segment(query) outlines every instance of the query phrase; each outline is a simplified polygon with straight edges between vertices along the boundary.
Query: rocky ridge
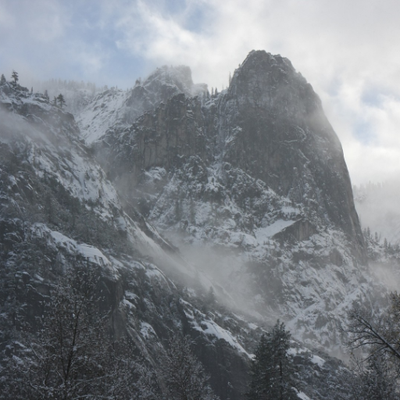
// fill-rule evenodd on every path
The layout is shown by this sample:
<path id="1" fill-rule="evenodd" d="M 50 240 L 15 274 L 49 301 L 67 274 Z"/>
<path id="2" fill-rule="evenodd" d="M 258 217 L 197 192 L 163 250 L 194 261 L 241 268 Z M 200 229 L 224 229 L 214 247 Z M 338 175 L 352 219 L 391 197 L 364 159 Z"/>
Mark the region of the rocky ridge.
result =
<path id="1" fill-rule="evenodd" d="M 202 253 L 215 254 L 215 258 L 199 257 L 198 263 L 229 293 L 242 296 L 241 304 L 265 317 L 284 315 L 297 337 L 313 345 L 331 346 L 339 345 L 340 341 L 334 334 L 337 320 L 344 320 L 347 309 L 358 296 L 372 295 L 374 285 L 369 279 L 365 246 L 354 204 L 350 180 L 339 140 L 325 116 L 319 99 L 305 79 L 296 71 L 287 59 L 260 51 L 253 51 L 235 72 L 228 89 L 215 96 L 188 97 L 185 93 L 178 94 L 137 118 L 132 125 L 125 127 L 113 126 L 93 145 L 98 158 L 127 203 L 133 203 L 141 213 L 190 258 L 195 250 L 197 256 Z"/>
<path id="2" fill-rule="evenodd" d="M 327 349 L 342 343 L 335 335 L 335 324 L 344 320 L 346 310 L 359 295 L 370 297 L 373 291 L 372 279 L 367 276 L 366 253 L 351 197 L 348 176 L 339 142 L 325 119 L 317 96 L 286 59 L 263 52 L 252 52 L 235 74 L 228 90 L 211 97 L 203 86 L 193 85 L 188 68 L 161 68 L 133 89 L 131 103 L 118 91 L 107 91 L 97 96 L 77 118 L 47 102 L 45 97 L 8 82 L 0 86 L 0 184 L 1 324 L 6 327 L 11 320 L 36 322 L 42 312 L 41 306 L 54 279 L 72 265 L 90 263 L 100 268 L 112 313 L 112 323 L 117 335 L 128 335 L 147 362 L 157 370 L 157 351 L 162 351 L 168 338 L 177 333 L 189 334 L 196 342 L 196 353 L 210 375 L 213 388 L 222 399 L 241 399 L 246 388 L 249 357 L 263 329 L 277 317 L 286 319 L 293 335 L 304 343 L 293 342 L 293 356 L 298 367 L 297 381 L 300 398 L 330 399 L 346 398 L 349 373 L 339 361 L 310 349 L 312 345 Z M 17 350 L 17 345 L 7 328 L 2 330 L 0 351 L 3 356 Z M 258 86 L 262 95 L 248 100 Z M 333 184 L 345 193 L 336 193 L 328 182 Z M 302 147 L 315 146 L 314 153 Z M 281 94 L 278 86 L 288 83 Z M 19 290 L 10 291 L 12 281 Z M 217 297 L 210 300 L 211 287 Z M 302 173 L 292 176 L 295 167 Z M 328 180 L 319 188 L 323 176 Z M 268 151 L 272 144 L 278 150 Z"/>

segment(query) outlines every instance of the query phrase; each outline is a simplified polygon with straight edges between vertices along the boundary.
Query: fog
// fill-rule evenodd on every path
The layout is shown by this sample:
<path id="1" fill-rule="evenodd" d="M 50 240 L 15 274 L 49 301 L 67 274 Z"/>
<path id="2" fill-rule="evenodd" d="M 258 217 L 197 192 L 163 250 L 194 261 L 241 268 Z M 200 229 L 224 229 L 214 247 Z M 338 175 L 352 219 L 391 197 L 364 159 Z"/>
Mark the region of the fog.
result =
<path id="1" fill-rule="evenodd" d="M 237 249 L 228 247 L 218 246 L 210 242 L 192 242 L 185 233 L 169 232 L 164 234 L 179 250 L 179 257 L 176 262 L 184 264 L 184 268 L 192 273 L 187 274 L 184 283 L 189 287 L 199 290 L 200 295 L 207 296 L 211 288 L 220 306 L 224 307 L 233 312 L 246 314 L 249 319 L 254 318 L 258 323 L 270 325 L 274 324 L 278 318 L 283 319 L 279 308 L 266 292 L 257 295 L 258 290 L 255 284 L 254 277 L 249 272 L 248 265 L 250 261 L 249 256 Z M 165 264 L 165 260 L 160 260 L 160 265 Z"/>
<path id="2" fill-rule="evenodd" d="M 371 235 L 375 236 L 375 232 L 379 240 L 382 244 L 386 240 L 393 245 L 400 244 L 400 209 L 399 205 L 400 193 L 400 179 L 394 180 L 387 180 L 383 182 L 376 182 L 354 187 L 354 194 L 356 207 L 360 220 L 362 228 L 365 230 L 369 228 Z"/>

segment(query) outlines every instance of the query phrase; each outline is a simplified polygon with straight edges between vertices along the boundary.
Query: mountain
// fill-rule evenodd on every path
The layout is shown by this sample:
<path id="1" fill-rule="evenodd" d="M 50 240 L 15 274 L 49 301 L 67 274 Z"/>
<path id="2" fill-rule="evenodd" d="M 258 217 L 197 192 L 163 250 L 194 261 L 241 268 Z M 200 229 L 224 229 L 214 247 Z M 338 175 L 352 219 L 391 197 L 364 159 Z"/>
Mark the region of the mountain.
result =
<path id="1" fill-rule="evenodd" d="M 128 337 L 145 364 L 157 373 L 169 339 L 180 334 L 189 335 L 195 342 L 194 351 L 209 375 L 211 386 L 221 399 L 241 399 L 246 391 L 250 358 L 262 333 L 279 318 L 284 320 L 294 336 L 291 352 L 297 366 L 296 378 L 299 399 L 348 399 L 351 375 L 341 362 L 325 353 L 344 350 L 336 325 L 346 323 L 346 312 L 357 298 L 382 300 L 385 290 L 368 268 L 369 243 L 364 241 L 354 204 L 350 181 L 339 140 L 324 115 L 319 97 L 286 58 L 254 50 L 234 73 L 228 90 L 210 95 L 205 84 L 193 84 L 189 67 L 161 67 L 127 91 L 112 89 L 85 98 L 85 105 L 75 116 L 53 104 L 41 93 L 32 93 L 15 83 L 1 81 L 0 88 L 0 332 L 0 384 L 7 371 L 3 362 L 20 351 L 26 325 L 33 341 L 41 326 L 45 305 L 58 278 L 75 267 L 95 267 L 100 277 L 105 298 L 101 304 L 110 310 L 109 323 L 115 337 Z"/>
<path id="2" fill-rule="evenodd" d="M 77 121 L 81 127 L 86 142 L 90 144 L 102 136 L 112 126 L 117 125 L 128 127 L 142 114 L 179 93 L 183 93 L 188 97 L 205 92 L 207 85 L 195 85 L 192 80 L 190 70 L 187 66 L 171 67 L 164 66 L 153 72 L 143 83 L 138 79 L 133 89 L 124 91 L 113 88 L 98 94 L 89 105 L 84 108 L 84 111 L 79 114 Z"/>
<path id="3" fill-rule="evenodd" d="M 340 342 L 335 333 L 335 324 L 344 318 L 347 308 L 358 295 L 372 295 L 372 282 L 368 280 L 366 250 L 354 204 L 351 185 L 340 142 L 323 112 L 320 100 L 306 81 L 293 67 L 287 59 L 260 51 L 253 51 L 235 72 L 228 89 L 214 96 L 204 95 L 191 98 L 182 92 L 146 112 L 128 127 L 115 125 L 93 144 L 95 154 L 126 203 L 132 205 L 190 259 L 194 259 L 200 269 L 212 276 L 225 291 L 232 294 L 249 311 L 267 318 L 283 315 L 298 338 L 314 346 L 334 346 Z"/>
<path id="4" fill-rule="evenodd" d="M 140 215 L 131 210 L 129 215 L 124 211 L 117 193 L 83 141 L 73 116 L 52 104 L 41 94 L 30 94 L 28 90 L 7 82 L 0 87 L 1 212 L 0 217 L 1 268 L 1 359 L 17 350 L 20 326 L 18 321 L 26 321 L 36 329 L 53 282 L 60 274 L 74 266 L 92 265 L 100 269 L 107 296 L 106 302 L 112 309 L 113 328 L 117 335 L 127 334 L 150 364 L 156 366 L 158 354 L 166 340 L 184 327 L 184 333 L 192 333 L 201 344 L 198 350 L 200 359 L 207 359 L 208 370 L 213 369 L 212 383 L 218 383 L 224 398 L 240 398 L 246 387 L 246 374 L 249 356 L 240 343 L 255 340 L 250 338 L 239 341 L 236 336 L 245 337 L 250 325 L 227 312 L 223 316 L 216 310 L 212 313 L 205 312 L 201 299 L 206 296 L 200 282 L 196 294 L 184 290 L 170 279 L 153 263 L 161 259 L 163 268 L 186 271 L 184 275 L 194 275 L 194 271 L 181 261 L 172 259 L 174 250 Z M 219 356 L 230 362 L 230 366 L 220 366 Z"/>

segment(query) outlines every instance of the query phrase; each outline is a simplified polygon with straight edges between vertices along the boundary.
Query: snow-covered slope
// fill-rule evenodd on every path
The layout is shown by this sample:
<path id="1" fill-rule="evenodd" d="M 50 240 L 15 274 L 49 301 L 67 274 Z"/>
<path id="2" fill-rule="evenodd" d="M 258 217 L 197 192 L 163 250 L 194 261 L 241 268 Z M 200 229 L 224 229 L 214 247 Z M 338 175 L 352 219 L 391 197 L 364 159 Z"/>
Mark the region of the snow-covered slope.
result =
<path id="1" fill-rule="evenodd" d="M 313 354 L 309 347 L 316 346 L 326 349 L 342 345 L 336 334 L 336 322 L 345 320 L 346 310 L 357 297 L 371 298 L 374 286 L 366 261 L 366 249 L 361 235 L 340 143 L 324 116 L 317 96 L 286 59 L 263 52 L 252 52 L 233 77 L 230 89 L 211 97 L 204 86 L 193 85 L 188 67 L 162 67 L 127 93 L 114 89 L 98 94 L 79 114 L 77 123 L 72 115 L 50 104 L 44 96 L 7 82 L 0 84 L 0 351 L 2 355 L 17 347 L 16 338 L 8 332 L 19 332 L 19 320 L 34 325 L 40 318 L 49 288 L 55 279 L 73 265 L 98 267 L 107 290 L 107 301 L 112 310 L 112 327 L 116 335 L 129 335 L 141 356 L 157 371 L 157 357 L 170 336 L 188 333 L 196 342 L 196 353 L 211 376 L 211 384 L 221 399 L 241 399 L 245 390 L 250 357 L 263 330 L 278 318 L 285 319 L 294 337 L 304 343 L 293 343 L 293 356 L 298 366 L 299 398 L 328 399 L 345 398 L 349 373 L 341 363 L 321 353 Z"/>
<path id="2" fill-rule="evenodd" d="M 364 242 L 353 200 L 351 185 L 340 142 L 325 116 L 319 99 L 305 79 L 295 70 L 287 59 L 260 51 L 253 51 L 235 72 L 229 88 L 216 96 L 189 97 L 183 93 L 176 95 L 140 117 L 130 126 L 113 126 L 95 144 L 96 155 L 126 201 L 134 203 L 144 215 L 184 252 L 187 259 L 201 266 L 228 292 L 233 293 L 242 305 L 268 318 L 284 316 L 297 337 L 314 345 L 327 346 L 341 344 L 335 332 L 336 320 L 344 320 L 347 309 L 358 296 L 372 296 L 373 283 L 369 276 Z"/>
<path id="3" fill-rule="evenodd" d="M 124 126 L 128 126 L 134 122 L 136 118 L 177 94 L 182 93 L 188 96 L 202 95 L 206 90 L 206 85 L 195 85 L 192 80 L 190 68 L 183 66 L 173 67 L 163 66 L 152 73 L 142 82 L 138 79 L 133 89 L 126 91 L 114 89 L 107 90 L 98 94 L 91 103 L 77 113 L 77 122 L 87 143 L 92 143 L 105 134 L 108 129 L 116 124 Z"/>
<path id="4" fill-rule="evenodd" d="M 20 86 L 7 83 L 0 86 L 0 305 L 0 332 L 2 359 L 5 346 L 11 350 L 14 345 L 7 329 L 12 321 L 30 317 L 33 321 L 41 317 L 43 304 L 52 281 L 72 265 L 96 265 L 107 282 L 109 301 L 113 306 L 114 330 L 122 332 L 128 331 L 142 355 L 155 365 L 155 350 L 161 349 L 165 340 L 186 325 L 185 332 L 202 338 L 205 349 L 198 348 L 200 354 L 208 359 L 208 371 L 219 353 L 235 362 L 236 367 L 228 373 L 221 368 L 214 368 L 213 379 L 233 399 L 238 399 L 245 388 L 248 354 L 243 349 L 245 342 L 214 316 L 204 314 L 196 308 L 207 288 L 200 281 L 195 292 L 184 294 L 153 262 L 159 262 L 164 270 L 181 271 L 186 279 L 196 273 L 175 256 L 172 247 L 134 210 L 125 211 L 115 190 L 102 169 L 93 158 L 80 137 L 80 133 L 72 115 L 48 103 L 44 96 L 31 94 Z M 19 290 L 9 292 L 10 282 L 16 282 Z M 212 329 L 203 329 L 203 319 Z"/>

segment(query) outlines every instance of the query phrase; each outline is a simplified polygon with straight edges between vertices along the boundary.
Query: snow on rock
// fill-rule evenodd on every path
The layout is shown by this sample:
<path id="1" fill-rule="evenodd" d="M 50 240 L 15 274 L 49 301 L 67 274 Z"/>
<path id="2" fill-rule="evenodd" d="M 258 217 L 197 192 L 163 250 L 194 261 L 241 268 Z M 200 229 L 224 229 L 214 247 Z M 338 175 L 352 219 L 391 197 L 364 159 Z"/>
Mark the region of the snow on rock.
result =
<path id="1" fill-rule="evenodd" d="M 122 116 L 120 110 L 126 101 L 128 94 L 122 90 L 110 89 L 97 95 L 86 107 L 77 114 L 77 122 L 87 143 L 91 143 L 103 136 L 108 129 L 119 121 Z"/>
<path id="2" fill-rule="evenodd" d="M 297 221 L 289 220 L 277 220 L 270 225 L 265 227 L 261 227 L 255 230 L 254 232 L 256 237 L 259 242 L 263 242 L 266 238 L 269 238 L 273 236 L 277 233 L 282 231 L 285 228 L 294 224 Z"/>
<path id="3" fill-rule="evenodd" d="M 134 88 L 127 91 L 115 89 L 110 89 L 98 94 L 90 103 L 77 114 L 77 121 L 86 142 L 90 144 L 102 137 L 111 128 L 116 125 L 122 127 L 126 127 L 133 123 L 140 115 L 153 109 L 162 102 L 180 93 L 183 93 L 190 96 L 204 93 L 207 86 L 200 84 L 195 85 L 192 80 L 190 68 L 183 66 L 170 67 L 165 66 L 159 68 L 147 77 L 143 82 L 137 80 Z"/>
<path id="4" fill-rule="evenodd" d="M 299 397 L 302 400 L 313 400 L 304 393 L 300 391 L 301 392 L 297 392 L 298 399 Z"/>
<path id="5" fill-rule="evenodd" d="M 58 250 L 63 250 L 74 255 L 80 255 L 88 261 L 102 267 L 106 267 L 115 274 L 116 270 L 111 262 L 108 258 L 102 251 L 95 247 L 84 243 L 78 243 L 77 241 L 70 238 L 59 232 L 51 230 L 44 224 L 37 223 L 31 226 L 31 230 L 33 235 L 46 240 L 48 245 Z"/>
<path id="6" fill-rule="evenodd" d="M 203 313 L 198 310 L 194 309 L 192 305 L 181 298 L 180 302 L 184 307 L 184 312 L 191 324 L 194 329 L 210 337 L 212 341 L 222 340 L 229 344 L 233 348 L 239 352 L 245 355 L 250 359 L 251 355 L 247 352 L 232 333 L 218 325 L 216 322 L 209 318 Z"/>

